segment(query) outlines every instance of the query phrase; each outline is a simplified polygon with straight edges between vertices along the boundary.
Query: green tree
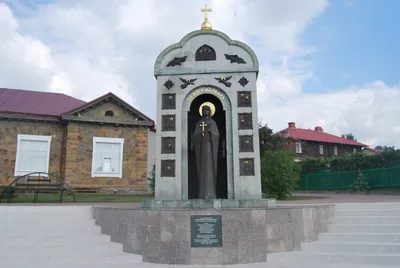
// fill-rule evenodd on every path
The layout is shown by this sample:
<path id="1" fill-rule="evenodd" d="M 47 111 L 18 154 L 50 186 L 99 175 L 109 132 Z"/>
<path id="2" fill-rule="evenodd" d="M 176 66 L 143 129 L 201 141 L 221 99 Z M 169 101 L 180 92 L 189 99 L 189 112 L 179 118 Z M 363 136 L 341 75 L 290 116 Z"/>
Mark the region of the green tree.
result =
<path id="1" fill-rule="evenodd" d="M 341 137 L 346 139 L 349 140 L 353 141 L 357 141 L 357 140 L 353 134 L 351 133 L 347 133 L 349 134 L 342 134 L 342 135 Z"/>
<path id="2" fill-rule="evenodd" d="M 395 149 L 395 147 L 393 146 L 388 146 L 384 145 L 384 146 L 379 145 L 374 148 L 382 151 L 394 151 Z"/>
<path id="3" fill-rule="evenodd" d="M 285 199 L 295 188 L 300 175 L 301 168 L 299 164 L 295 160 L 295 153 L 290 151 L 280 150 L 274 151 L 270 150 L 266 150 L 263 155 L 261 159 L 261 167 L 262 187 L 263 193 L 267 194 L 269 197 L 273 197 L 279 199 Z"/>
<path id="4" fill-rule="evenodd" d="M 269 128 L 267 124 L 263 125 L 259 124 L 259 128 L 260 154 L 262 155 L 267 151 L 272 151 L 283 150 L 285 146 L 286 142 L 286 140 L 282 137 L 278 135 L 274 135 L 273 130 Z"/>

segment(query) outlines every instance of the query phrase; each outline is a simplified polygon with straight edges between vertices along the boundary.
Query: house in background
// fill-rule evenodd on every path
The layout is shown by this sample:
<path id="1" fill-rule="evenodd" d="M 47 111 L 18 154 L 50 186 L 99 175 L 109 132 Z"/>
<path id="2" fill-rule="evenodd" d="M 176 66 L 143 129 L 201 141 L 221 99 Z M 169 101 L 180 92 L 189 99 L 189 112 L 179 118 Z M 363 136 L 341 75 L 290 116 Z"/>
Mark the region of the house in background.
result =
<path id="1" fill-rule="evenodd" d="M 106 94 L 88 103 L 66 95 L 57 93 L 10 89 L 0 88 L 0 184 L 4 185 L 9 183 L 18 176 L 33 172 L 59 173 L 72 188 L 100 189 L 123 189 L 135 192 L 147 192 L 148 164 L 148 135 L 154 128 L 154 121 L 112 93 Z"/>
<path id="2" fill-rule="evenodd" d="M 384 151 L 382 150 L 377 149 L 366 147 L 368 148 L 365 148 L 361 151 L 364 153 L 371 155 L 378 154 Z"/>
<path id="3" fill-rule="evenodd" d="M 276 133 L 276 134 L 288 139 L 287 148 L 294 151 L 299 155 L 298 160 L 300 160 L 309 157 L 331 157 L 344 155 L 350 153 L 356 153 L 361 152 L 363 148 L 368 146 L 364 144 L 327 133 L 323 131 L 322 127 L 318 126 L 313 129 L 315 130 L 309 129 L 296 128 L 295 122 L 289 122 L 287 128 Z"/>

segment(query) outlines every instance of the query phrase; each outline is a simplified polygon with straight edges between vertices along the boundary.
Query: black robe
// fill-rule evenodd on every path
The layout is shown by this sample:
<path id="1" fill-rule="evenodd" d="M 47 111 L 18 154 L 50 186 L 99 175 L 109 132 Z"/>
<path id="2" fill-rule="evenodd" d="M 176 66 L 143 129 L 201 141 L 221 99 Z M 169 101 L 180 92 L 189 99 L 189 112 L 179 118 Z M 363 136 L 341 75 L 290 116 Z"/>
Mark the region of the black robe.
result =
<path id="1" fill-rule="evenodd" d="M 197 176 L 199 184 L 198 192 L 200 199 L 216 199 L 216 189 L 218 156 L 219 140 L 219 131 L 216 122 L 210 118 L 203 118 L 196 123 L 196 127 L 192 136 L 192 141 L 194 145 L 196 160 Z M 203 132 L 202 125 L 203 121 L 206 125 Z"/>

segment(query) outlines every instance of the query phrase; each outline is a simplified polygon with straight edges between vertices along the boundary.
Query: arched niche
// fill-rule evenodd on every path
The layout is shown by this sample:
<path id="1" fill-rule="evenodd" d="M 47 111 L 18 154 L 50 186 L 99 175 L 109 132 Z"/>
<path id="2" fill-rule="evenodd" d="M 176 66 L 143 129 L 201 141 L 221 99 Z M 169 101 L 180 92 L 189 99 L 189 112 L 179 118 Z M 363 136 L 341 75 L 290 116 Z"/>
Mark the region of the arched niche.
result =
<path id="1" fill-rule="evenodd" d="M 181 114 L 181 155 L 182 159 L 181 164 L 181 183 L 182 199 L 189 199 L 189 178 L 188 173 L 189 165 L 189 140 L 188 135 L 190 134 L 188 130 L 189 128 L 189 112 L 198 110 L 197 105 L 195 108 L 192 104 L 202 98 L 206 97 L 207 95 L 211 95 L 215 99 L 217 99 L 223 105 L 216 105 L 222 108 L 225 115 L 225 141 L 226 163 L 226 175 L 227 181 L 226 183 L 227 199 L 234 199 L 233 163 L 233 148 L 232 144 L 233 140 L 232 133 L 232 105 L 229 97 L 222 89 L 211 86 L 205 85 L 195 88 L 188 92 L 183 100 Z M 208 101 L 205 98 L 204 101 Z"/>
<path id="2" fill-rule="evenodd" d="M 205 61 L 216 60 L 216 53 L 214 49 L 210 46 L 205 44 L 206 45 L 203 45 L 196 50 L 195 56 L 195 60 L 198 61 Z"/>

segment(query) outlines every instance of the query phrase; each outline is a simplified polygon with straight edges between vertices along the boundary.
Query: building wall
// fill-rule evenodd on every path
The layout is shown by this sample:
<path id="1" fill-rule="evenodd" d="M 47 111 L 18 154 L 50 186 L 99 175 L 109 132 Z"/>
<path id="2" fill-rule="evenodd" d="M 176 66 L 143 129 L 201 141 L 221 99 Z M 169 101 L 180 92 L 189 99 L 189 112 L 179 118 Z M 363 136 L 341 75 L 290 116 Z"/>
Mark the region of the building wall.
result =
<path id="1" fill-rule="evenodd" d="M 134 191 L 147 191 L 147 150 L 148 140 L 147 129 L 136 129 L 125 127 L 102 126 L 87 124 L 69 124 L 67 130 L 66 157 L 65 176 L 66 182 L 75 187 L 82 187 L 119 188 Z M 92 165 L 93 137 L 124 138 L 123 153 L 122 178 L 111 178 L 91 177 Z"/>
<path id="2" fill-rule="evenodd" d="M 302 153 L 298 155 L 312 157 L 331 157 L 335 156 L 334 153 L 334 147 L 336 146 L 338 149 L 338 155 L 336 156 L 341 156 L 347 154 L 345 153 L 350 153 L 350 154 L 354 153 L 352 149 L 356 148 L 357 152 L 361 152 L 361 148 L 359 147 L 349 145 L 337 144 L 325 143 L 309 141 L 302 141 Z M 289 141 L 288 148 L 292 149 L 290 150 L 296 151 L 296 142 L 294 141 Z M 319 149 L 319 145 L 323 145 L 323 154 L 320 154 Z"/>
<path id="3" fill-rule="evenodd" d="M 11 183 L 15 178 L 14 176 L 15 168 L 18 137 L 18 134 L 33 135 L 39 135 L 52 136 L 50 150 L 49 174 L 55 172 L 60 173 L 60 162 L 62 138 L 62 128 L 59 124 L 29 122 L 11 121 L 0 121 L 0 185 Z"/>

